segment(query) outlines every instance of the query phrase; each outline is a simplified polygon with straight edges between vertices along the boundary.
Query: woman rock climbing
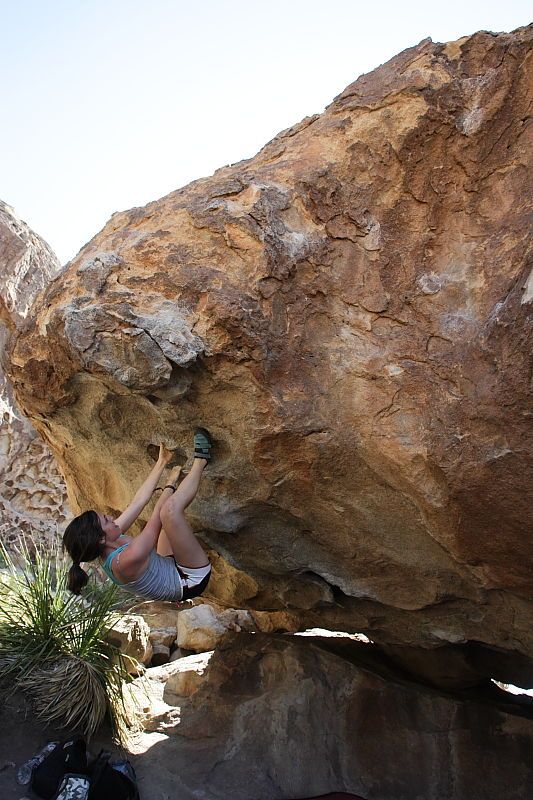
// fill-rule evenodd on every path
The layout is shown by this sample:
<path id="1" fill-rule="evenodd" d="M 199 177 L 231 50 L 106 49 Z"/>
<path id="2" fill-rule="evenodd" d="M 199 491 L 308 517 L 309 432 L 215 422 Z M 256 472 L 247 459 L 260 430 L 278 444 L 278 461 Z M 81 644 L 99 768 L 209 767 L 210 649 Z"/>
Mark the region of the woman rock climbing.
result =
<path id="1" fill-rule="evenodd" d="M 103 568 L 110 579 L 132 593 L 151 599 L 179 601 L 198 596 L 206 589 L 211 573 L 209 559 L 196 538 L 183 512 L 196 496 L 204 469 L 211 458 L 212 441 L 208 432 L 200 427 L 194 434 L 194 458 L 191 470 L 178 487 L 181 467 L 174 467 L 150 517 L 142 532 L 134 538 L 124 535 L 149 501 L 166 466 L 173 455 L 161 444 L 157 463 L 124 512 L 115 519 L 104 513 L 92 510 L 86 511 L 70 522 L 63 535 L 63 545 L 74 562 L 69 573 L 69 589 L 78 595 L 89 579 L 79 563 L 101 559 Z"/>

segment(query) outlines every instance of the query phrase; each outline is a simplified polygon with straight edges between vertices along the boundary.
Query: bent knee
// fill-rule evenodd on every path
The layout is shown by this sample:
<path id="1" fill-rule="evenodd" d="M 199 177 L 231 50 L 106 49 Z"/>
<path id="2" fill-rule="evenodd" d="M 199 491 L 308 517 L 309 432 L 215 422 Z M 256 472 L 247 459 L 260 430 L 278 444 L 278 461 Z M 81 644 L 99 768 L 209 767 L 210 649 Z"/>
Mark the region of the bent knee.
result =
<path id="1" fill-rule="evenodd" d="M 177 503 L 175 497 L 170 497 L 161 509 L 160 514 L 160 519 L 164 526 L 165 520 L 170 521 L 178 515 L 182 515 L 183 511 L 181 504 Z"/>

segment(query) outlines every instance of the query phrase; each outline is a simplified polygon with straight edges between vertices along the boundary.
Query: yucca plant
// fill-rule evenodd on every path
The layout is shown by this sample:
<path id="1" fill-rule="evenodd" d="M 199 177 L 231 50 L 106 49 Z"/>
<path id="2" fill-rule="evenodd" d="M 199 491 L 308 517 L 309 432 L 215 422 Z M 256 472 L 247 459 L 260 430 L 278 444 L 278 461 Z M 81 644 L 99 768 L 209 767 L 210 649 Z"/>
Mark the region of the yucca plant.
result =
<path id="1" fill-rule="evenodd" d="M 82 598 L 74 595 L 67 590 L 67 566 L 60 552 L 46 553 L 38 547 L 30 548 L 23 542 L 14 556 L 0 544 L 0 557 L 5 565 L 0 578 L 0 680 L 4 686 L 15 685 L 30 694 L 37 714 L 47 722 L 59 722 L 67 728 L 81 730 L 90 738 L 108 713 L 114 734 L 121 740 L 127 739 L 127 729 L 134 713 L 127 705 L 123 685 L 131 679 L 126 668 L 126 657 L 106 639 L 106 634 L 115 619 L 119 595 L 114 584 L 101 585 L 92 579 Z"/>

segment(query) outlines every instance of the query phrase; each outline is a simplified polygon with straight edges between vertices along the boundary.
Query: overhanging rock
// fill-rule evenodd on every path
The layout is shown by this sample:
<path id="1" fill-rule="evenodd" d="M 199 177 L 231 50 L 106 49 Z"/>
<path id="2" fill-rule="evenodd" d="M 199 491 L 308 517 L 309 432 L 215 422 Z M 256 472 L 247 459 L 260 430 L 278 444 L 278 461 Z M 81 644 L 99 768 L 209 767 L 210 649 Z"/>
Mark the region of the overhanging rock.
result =
<path id="1" fill-rule="evenodd" d="M 25 330 L 11 337 L 9 369 L 19 403 L 52 447 L 67 481 L 72 508 L 121 509 L 151 465 L 149 451 L 159 440 L 190 453 L 191 428 L 199 422 L 214 432 L 218 453 L 192 511 L 194 524 L 221 559 L 249 608 L 297 608 L 308 623 L 363 631 L 384 644 L 431 647 L 477 641 L 506 655 L 533 655 L 532 611 L 531 466 L 527 444 L 531 428 L 528 388 L 530 291 L 527 108 L 531 27 L 506 34 L 481 33 L 444 45 L 425 40 L 349 86 L 324 112 L 281 133 L 250 160 L 223 169 L 142 208 L 115 214 L 51 285 Z"/>

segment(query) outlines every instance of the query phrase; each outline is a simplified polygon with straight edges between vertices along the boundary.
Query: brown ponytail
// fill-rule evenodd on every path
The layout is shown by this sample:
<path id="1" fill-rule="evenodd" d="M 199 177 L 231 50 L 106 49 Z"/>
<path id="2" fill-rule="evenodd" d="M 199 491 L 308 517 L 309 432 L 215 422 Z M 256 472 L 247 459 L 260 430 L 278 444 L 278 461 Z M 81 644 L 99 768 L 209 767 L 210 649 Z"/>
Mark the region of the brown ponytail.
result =
<path id="1" fill-rule="evenodd" d="M 80 562 L 90 562 L 103 555 L 104 547 L 102 540 L 104 533 L 101 527 L 97 513 L 93 509 L 83 513 L 71 521 L 65 530 L 63 537 L 63 547 L 69 554 L 73 562 L 68 574 L 68 589 L 78 595 L 88 582 L 88 574 L 80 567 Z"/>
<path id="2" fill-rule="evenodd" d="M 78 595 L 88 582 L 88 575 L 81 567 L 79 563 L 73 563 L 68 573 L 68 589 L 75 594 Z"/>

